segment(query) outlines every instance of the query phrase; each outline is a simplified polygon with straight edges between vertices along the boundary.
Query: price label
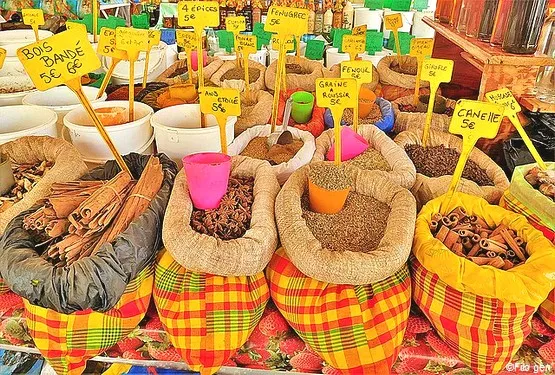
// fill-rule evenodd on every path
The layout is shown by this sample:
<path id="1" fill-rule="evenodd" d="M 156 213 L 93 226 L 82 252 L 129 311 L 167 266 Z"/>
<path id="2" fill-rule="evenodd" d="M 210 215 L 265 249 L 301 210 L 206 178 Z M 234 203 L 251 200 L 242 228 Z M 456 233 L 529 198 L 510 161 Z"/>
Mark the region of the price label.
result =
<path id="1" fill-rule="evenodd" d="M 409 11 L 410 9 L 411 1 L 413 0 L 392 0 L 390 5 L 390 9 L 396 11 Z"/>
<path id="2" fill-rule="evenodd" d="M 415 9 L 419 11 L 421 11 L 428 8 L 428 0 L 414 0 L 413 7 Z"/>
<path id="3" fill-rule="evenodd" d="M 286 38 L 285 45 L 286 51 L 291 51 L 295 49 L 295 45 L 296 41 L 294 36 L 290 36 Z M 272 49 L 275 50 L 279 51 L 279 48 L 280 40 L 279 36 L 274 34 L 271 41 L 272 45 Z"/>
<path id="4" fill-rule="evenodd" d="M 234 34 L 228 31 L 224 30 L 220 30 L 216 31 L 218 39 L 219 45 L 220 48 L 224 48 L 227 52 L 231 52 L 231 51 L 234 47 Z"/>
<path id="5" fill-rule="evenodd" d="M 160 43 L 161 37 L 161 31 L 159 30 L 148 30 L 148 43 L 149 49 L 150 49 L 155 46 L 156 46 Z"/>
<path id="6" fill-rule="evenodd" d="M 356 36 L 359 35 L 366 36 L 367 29 L 367 25 L 360 25 L 362 26 L 357 26 L 352 29 L 352 33 L 351 34 Z"/>
<path id="7" fill-rule="evenodd" d="M 99 42 L 97 48 L 97 53 L 104 56 L 110 57 L 114 59 L 118 59 L 122 60 L 127 59 L 127 52 L 123 51 L 116 48 L 116 30 L 107 27 L 103 27 L 100 32 L 99 38 Z"/>
<path id="8" fill-rule="evenodd" d="M 18 57 L 24 66 L 26 71 L 37 88 L 42 91 L 62 84 L 74 78 L 80 77 L 100 67 L 100 61 L 91 45 L 87 39 L 87 35 L 83 33 L 77 33 L 69 31 L 65 31 L 51 37 L 18 49 L 17 52 Z"/>
<path id="9" fill-rule="evenodd" d="M 355 79 L 334 78 L 328 79 L 320 78 L 316 80 L 316 97 L 318 106 L 332 109 L 332 107 L 351 108 L 358 104 L 355 94 L 357 90 L 357 83 Z"/>
<path id="10" fill-rule="evenodd" d="M 379 32 L 374 30 L 368 30 L 366 33 L 366 50 L 369 54 L 374 55 L 376 51 L 377 52 L 382 50 L 383 46 L 383 32 Z"/>
<path id="11" fill-rule="evenodd" d="M 431 58 L 423 61 L 422 70 L 420 78 L 429 82 L 438 85 L 443 82 L 450 82 L 452 77 L 453 67 L 454 64 L 452 60 L 438 59 Z"/>
<path id="12" fill-rule="evenodd" d="M 384 7 L 384 0 L 365 0 L 364 5 L 365 8 L 369 8 L 370 10 L 374 10 L 383 9 Z"/>
<path id="13" fill-rule="evenodd" d="M 197 38 L 197 34 L 193 31 L 188 31 L 181 29 L 177 29 L 176 32 L 176 41 L 178 45 L 179 46 L 183 47 L 186 51 L 190 51 L 196 48 L 198 42 Z"/>
<path id="14" fill-rule="evenodd" d="M 44 15 L 42 9 L 23 9 L 22 12 L 23 17 L 23 21 L 25 25 L 29 25 L 33 27 L 37 27 L 45 24 Z"/>
<path id="15" fill-rule="evenodd" d="M 359 35 L 358 36 L 352 35 L 344 35 L 343 38 L 342 48 L 344 52 L 349 53 L 351 60 L 355 60 L 356 57 L 359 53 L 363 53 L 365 50 L 365 46 L 366 40 L 365 36 Z"/>
<path id="16" fill-rule="evenodd" d="M 2 69 L 7 53 L 7 52 L 4 48 L 0 48 L 0 69 Z"/>
<path id="17" fill-rule="evenodd" d="M 129 53 L 133 52 L 138 54 L 139 51 L 147 51 L 149 47 L 148 31 L 144 29 L 125 28 L 121 27 L 116 29 L 116 48 L 126 51 Z"/>
<path id="18" fill-rule="evenodd" d="M 253 29 L 253 33 L 257 38 L 257 49 L 260 50 L 263 45 L 267 46 L 270 45 L 271 41 L 272 33 L 268 32 L 264 30 L 264 24 L 259 22 L 258 22 L 254 24 Z"/>
<path id="19" fill-rule="evenodd" d="M 78 31 L 87 33 L 87 29 L 85 24 L 74 22 L 68 21 L 67 20 L 66 25 L 67 30 L 76 30 Z"/>
<path id="20" fill-rule="evenodd" d="M 292 35 L 301 36 L 308 32 L 308 24 L 309 12 L 307 9 L 283 7 L 279 6 L 271 6 L 269 8 L 265 25 L 265 30 L 280 35 Z"/>
<path id="21" fill-rule="evenodd" d="M 418 59 L 422 59 L 426 58 L 431 57 L 433 50 L 434 42 L 434 38 L 413 38 L 410 42 L 410 56 L 414 56 Z"/>
<path id="22" fill-rule="evenodd" d="M 219 3 L 216 1 L 180 1 L 177 6 L 178 12 L 178 26 L 185 27 L 189 26 L 194 28 L 198 33 L 205 27 L 214 27 L 219 26 L 220 22 L 219 13 Z"/>
<path id="23" fill-rule="evenodd" d="M 323 59 L 323 55 L 325 47 L 325 42 L 321 40 L 317 40 L 313 39 L 308 41 L 306 46 L 305 55 L 306 58 L 312 60 L 319 60 Z"/>
<path id="24" fill-rule="evenodd" d="M 489 102 L 499 104 L 504 106 L 505 108 L 506 115 L 515 115 L 521 111 L 521 107 L 515 98 L 510 90 L 506 88 L 503 88 L 498 90 L 492 91 L 485 94 L 486 97 Z"/>
<path id="25" fill-rule="evenodd" d="M 400 28 L 403 27 L 403 22 L 402 17 L 400 13 L 394 13 L 396 14 L 391 14 L 384 17 L 384 25 L 386 30 L 396 31 Z"/>
<path id="26" fill-rule="evenodd" d="M 243 35 L 239 34 L 236 38 L 237 51 L 243 54 L 244 57 L 248 57 L 250 54 L 254 54 L 258 51 L 257 48 L 257 40 L 256 36 Z"/>
<path id="27" fill-rule="evenodd" d="M 246 20 L 244 16 L 239 16 L 229 17 L 229 16 L 225 18 L 226 30 L 231 32 L 235 34 L 237 34 L 242 31 L 246 31 Z"/>
<path id="28" fill-rule="evenodd" d="M 200 104 L 201 112 L 205 114 L 212 114 L 215 116 L 219 126 L 221 149 L 223 153 L 227 153 L 226 124 L 228 116 L 241 116 L 240 96 L 240 92 L 236 89 L 216 87 L 206 87 L 200 91 Z"/>
<path id="29" fill-rule="evenodd" d="M 338 50 L 341 54 L 343 51 L 342 49 L 343 45 L 343 37 L 346 35 L 351 35 L 351 30 L 347 29 L 338 28 L 333 30 L 332 45 L 334 48 L 338 48 Z"/>
<path id="30" fill-rule="evenodd" d="M 351 78 L 356 80 L 359 89 L 362 84 L 371 82 L 373 77 L 373 65 L 371 61 L 361 60 L 355 61 L 347 61 L 341 62 L 341 78 Z"/>
<path id="31" fill-rule="evenodd" d="M 504 108 L 502 105 L 491 103 L 481 102 L 470 100 L 459 100 L 456 104 L 451 122 L 448 130 L 453 134 L 461 135 L 465 138 L 471 138 L 475 139 L 482 138 L 492 139 L 496 137 L 503 118 Z"/>

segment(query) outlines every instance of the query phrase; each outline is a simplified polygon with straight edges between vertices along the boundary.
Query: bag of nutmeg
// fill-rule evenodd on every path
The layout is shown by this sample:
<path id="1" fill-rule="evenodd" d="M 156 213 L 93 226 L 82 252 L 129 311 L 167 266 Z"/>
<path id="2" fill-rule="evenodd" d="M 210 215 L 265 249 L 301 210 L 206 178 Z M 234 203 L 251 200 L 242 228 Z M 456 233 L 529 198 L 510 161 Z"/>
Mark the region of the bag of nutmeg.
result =
<path id="1" fill-rule="evenodd" d="M 417 217 L 414 241 L 410 263 L 413 289 L 413 300 L 424 313 L 447 345 L 457 352 L 460 359 L 474 371 L 481 374 L 494 374 L 500 372 L 513 357 L 531 330 L 531 317 L 555 286 L 555 246 L 548 240 L 522 216 L 495 205 L 491 205 L 484 199 L 463 193 L 455 193 L 451 198 L 446 195 L 430 200 L 422 209 Z"/>
<path id="2" fill-rule="evenodd" d="M 269 290 L 263 271 L 278 245 L 277 231 L 274 218 L 275 199 L 279 190 L 279 185 L 271 166 L 265 161 L 235 155 L 231 161 L 231 174 L 227 190 L 217 209 L 201 210 L 194 207 L 189 192 L 189 183 L 183 170 L 177 175 L 164 220 L 162 236 L 165 250 L 157 262 L 153 295 L 161 321 L 173 345 L 190 368 L 204 375 L 212 375 L 241 348 L 260 320 L 269 297 Z"/>

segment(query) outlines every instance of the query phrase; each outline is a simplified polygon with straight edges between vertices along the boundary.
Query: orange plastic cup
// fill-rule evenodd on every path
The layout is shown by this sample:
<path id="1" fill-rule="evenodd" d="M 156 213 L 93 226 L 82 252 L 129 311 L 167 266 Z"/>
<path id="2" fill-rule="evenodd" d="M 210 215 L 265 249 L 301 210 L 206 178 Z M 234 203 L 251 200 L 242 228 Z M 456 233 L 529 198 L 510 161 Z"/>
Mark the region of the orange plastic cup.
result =
<path id="1" fill-rule="evenodd" d="M 126 115 L 126 107 L 103 107 L 101 108 L 97 108 L 94 110 L 102 124 L 105 126 L 113 126 L 122 124 L 127 123 L 128 119 Z"/>
<path id="2" fill-rule="evenodd" d="M 350 191 L 350 187 L 340 190 L 328 190 L 318 186 L 308 179 L 309 202 L 311 210 L 318 213 L 325 214 L 336 214 L 342 210 L 346 201 L 348 194 Z"/>
<path id="3" fill-rule="evenodd" d="M 374 103 L 376 99 L 376 94 L 369 89 L 362 86 L 359 93 L 359 101 L 358 105 L 359 111 L 359 118 L 366 118 L 370 113 L 372 109 Z"/>

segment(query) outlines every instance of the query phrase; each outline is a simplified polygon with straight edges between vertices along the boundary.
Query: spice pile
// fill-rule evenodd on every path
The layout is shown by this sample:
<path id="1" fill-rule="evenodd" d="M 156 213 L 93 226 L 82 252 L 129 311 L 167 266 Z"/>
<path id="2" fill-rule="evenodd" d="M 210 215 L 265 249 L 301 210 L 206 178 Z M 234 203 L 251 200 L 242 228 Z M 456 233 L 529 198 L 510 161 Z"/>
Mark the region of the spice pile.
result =
<path id="1" fill-rule="evenodd" d="M 277 143 L 269 147 L 267 143 L 268 137 L 254 137 L 246 147 L 240 154 L 240 155 L 262 160 L 266 160 L 270 162 L 271 165 L 277 165 L 288 161 L 296 155 L 299 150 L 303 147 L 304 143 L 301 139 L 293 139 L 291 143 L 282 145 Z"/>
<path id="2" fill-rule="evenodd" d="M 382 115 L 380 107 L 374 103 L 371 110 L 369 115 L 364 118 L 359 118 L 359 124 L 374 124 L 382 119 Z M 352 125 L 353 121 L 353 110 L 350 108 L 346 108 L 343 113 L 342 123 L 348 125 Z"/>
<path id="3" fill-rule="evenodd" d="M 525 177 L 526 181 L 531 184 L 534 188 L 538 190 L 544 195 L 552 200 L 555 200 L 555 171 L 551 170 L 542 171 L 538 167 L 534 167 L 529 170 Z"/>
<path id="4" fill-rule="evenodd" d="M 421 113 L 425 113 L 425 111 L 421 110 L 415 106 L 411 104 L 399 104 L 399 110 L 402 112 Z M 448 116 L 452 116 L 454 111 L 454 108 L 449 107 L 445 107 L 444 111 L 440 112 L 436 112 L 434 109 L 434 113 L 439 114 L 443 114 Z M 427 110 L 427 105 L 426 107 L 426 112 Z"/>
<path id="5" fill-rule="evenodd" d="M 27 164 L 13 165 L 12 169 L 14 174 L 15 184 L 11 190 L 5 195 L 0 197 L 0 214 L 24 198 L 25 194 L 31 191 L 41 179 L 52 167 L 53 163 L 44 160 L 43 162 L 35 164 Z"/>
<path id="6" fill-rule="evenodd" d="M 346 174 L 344 164 L 336 165 L 330 162 L 319 162 L 310 164 L 309 180 L 314 184 L 324 189 L 333 191 L 336 190 L 342 190 L 348 188 L 351 184 L 350 178 Z"/>
<path id="7" fill-rule="evenodd" d="M 305 74 L 305 72 L 302 66 L 298 64 L 292 63 L 288 64 L 284 64 L 286 65 L 286 73 L 289 74 Z"/>
<path id="8" fill-rule="evenodd" d="M 351 165 L 364 170 L 374 170 L 391 171 L 392 169 L 389 164 L 380 152 L 370 146 L 366 151 L 359 155 L 354 158 L 344 162 L 347 165 Z"/>
<path id="9" fill-rule="evenodd" d="M 222 199 L 218 208 L 209 210 L 203 210 L 193 209 L 190 225 L 197 232 L 223 240 L 230 240 L 242 237 L 250 227 L 250 223 L 252 214 L 252 205 L 254 201 L 254 177 L 249 177 L 231 176 L 229 179 L 228 190 Z"/>
<path id="10" fill-rule="evenodd" d="M 412 75 L 416 76 L 417 72 L 417 65 L 415 64 L 410 63 L 406 57 L 401 57 L 399 60 L 399 58 L 390 65 L 390 69 L 395 72 L 403 74 Z"/>
<path id="11" fill-rule="evenodd" d="M 221 78 L 222 81 L 229 80 L 245 80 L 244 68 L 233 68 L 224 73 Z M 260 76 L 261 72 L 259 69 L 253 68 L 248 68 L 249 80 L 250 83 L 257 81 Z"/>
<path id="12" fill-rule="evenodd" d="M 437 146 L 425 147 L 415 144 L 405 145 L 405 151 L 414 164 L 417 172 L 429 177 L 438 177 L 446 175 L 451 175 L 454 173 L 460 154 L 456 149 L 448 148 L 442 145 Z M 480 186 L 493 186 L 494 184 L 484 169 L 480 168 L 473 160 L 468 160 L 464 168 L 462 177 L 473 181 Z"/>
<path id="13" fill-rule="evenodd" d="M 25 217 L 23 224 L 24 229 L 36 232 L 42 242 L 36 247 L 45 249 L 42 253 L 42 257 L 59 267 L 68 266 L 80 259 L 95 254 L 104 243 L 113 241 L 116 236 L 127 229 L 129 224 L 144 212 L 161 187 L 163 179 L 162 166 L 157 157 L 151 157 L 138 181 L 132 181 L 128 173 L 121 172 L 109 181 L 77 181 L 53 184 L 51 193 L 42 207 Z"/>
<path id="14" fill-rule="evenodd" d="M 301 201 L 303 216 L 310 230 L 316 239 L 321 243 L 323 248 L 334 251 L 371 252 L 377 248 L 385 232 L 390 211 L 390 207 L 386 204 L 368 196 L 350 191 L 343 209 L 338 213 L 333 215 L 316 213 L 310 210 L 308 195 L 304 195 Z"/>
<path id="15" fill-rule="evenodd" d="M 525 262 L 528 257 L 523 239 L 517 236 L 515 231 L 503 224 L 491 229 L 484 220 L 474 215 L 468 215 L 463 207 L 457 207 L 448 214 L 444 216 L 439 213 L 435 214 L 430 224 L 431 233 L 454 253 L 479 265 L 489 265 L 499 269 L 508 270 Z"/>

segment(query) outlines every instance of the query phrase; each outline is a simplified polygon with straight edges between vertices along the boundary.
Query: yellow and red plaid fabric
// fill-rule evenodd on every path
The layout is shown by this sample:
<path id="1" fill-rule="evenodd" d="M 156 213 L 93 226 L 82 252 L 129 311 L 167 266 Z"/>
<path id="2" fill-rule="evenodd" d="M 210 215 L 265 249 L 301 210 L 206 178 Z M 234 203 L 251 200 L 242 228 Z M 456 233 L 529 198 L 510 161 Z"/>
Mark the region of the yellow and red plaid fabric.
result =
<path id="1" fill-rule="evenodd" d="M 299 336 L 331 366 L 347 374 L 389 374 L 401 347 L 410 309 L 410 276 L 406 265 L 392 276 L 375 284 L 357 286 L 332 284 L 319 281 L 306 276 L 297 269 L 281 248 L 274 255 L 267 269 L 267 273 L 272 298 L 278 308 Z"/>
<path id="2" fill-rule="evenodd" d="M 129 283 L 124 293 L 115 307 L 104 313 L 86 310 L 70 314 L 64 314 L 48 309 L 33 305 L 24 299 L 25 309 L 25 315 L 30 335 L 33 339 L 36 346 L 59 375 L 75 375 L 80 374 L 85 370 L 87 360 L 103 352 L 131 333 L 143 318 L 147 310 L 151 298 L 154 279 L 154 266 L 149 266 L 139 273 L 136 278 Z"/>
<path id="3" fill-rule="evenodd" d="M 173 345 L 191 369 L 204 375 L 213 374 L 243 345 L 259 322 L 269 297 L 268 286 L 262 271 L 254 276 L 241 276 L 227 277 L 191 271 L 187 270 L 174 260 L 170 253 L 164 250 L 159 259 L 155 274 L 154 298 L 161 321 Z"/>
<path id="4" fill-rule="evenodd" d="M 552 290 L 548 297 L 539 307 L 538 312 L 540 316 L 545 322 L 548 325 L 555 330 L 555 290 Z"/>
<path id="5" fill-rule="evenodd" d="M 522 215 L 526 217 L 529 222 L 537 229 L 541 231 L 549 240 L 555 243 L 555 231 L 548 227 L 548 225 L 544 222 L 530 210 L 512 194 L 511 194 L 509 190 L 506 190 L 500 200 L 499 205 L 504 208 L 514 212 Z"/>
<path id="6" fill-rule="evenodd" d="M 532 306 L 505 303 L 497 299 L 483 297 L 470 293 L 463 293 L 451 287 L 439 279 L 437 275 L 424 268 L 413 256 L 410 260 L 413 292 L 413 299 L 430 321 L 441 337 L 451 348 L 457 352 L 460 359 L 477 373 L 486 375 L 500 372 L 517 352 L 526 336 L 531 332 L 530 322 L 535 310 Z"/>
<path id="7" fill-rule="evenodd" d="M 4 283 L 3 279 L 0 278 L 0 295 L 3 294 L 7 293 L 9 290 L 8 286 Z"/>

